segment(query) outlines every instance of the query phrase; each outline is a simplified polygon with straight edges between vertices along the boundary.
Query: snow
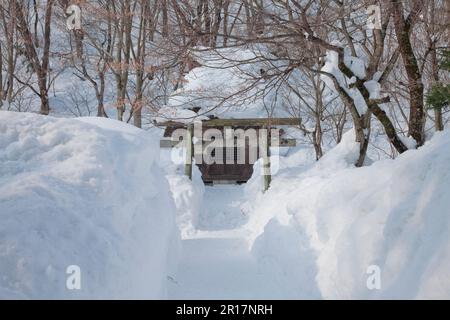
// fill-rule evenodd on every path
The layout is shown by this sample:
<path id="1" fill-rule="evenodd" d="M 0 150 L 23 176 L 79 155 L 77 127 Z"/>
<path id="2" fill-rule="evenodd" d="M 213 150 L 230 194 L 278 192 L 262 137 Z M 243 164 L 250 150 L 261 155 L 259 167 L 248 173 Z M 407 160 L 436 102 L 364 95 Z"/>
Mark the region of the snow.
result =
<path id="1" fill-rule="evenodd" d="M 275 68 L 274 62 L 268 62 L 264 60 L 268 53 L 262 52 L 257 48 L 248 49 L 240 48 L 226 48 L 214 50 L 202 48 L 197 48 L 191 53 L 200 66 L 193 69 L 184 77 L 184 86 L 172 93 L 166 106 L 159 109 L 158 113 L 154 118 L 157 122 L 166 121 L 172 119 L 182 122 L 191 122 L 196 113 L 185 109 L 200 108 L 198 119 L 203 119 L 207 116 L 216 116 L 222 118 L 264 118 L 269 116 L 274 117 L 285 117 L 289 114 L 282 108 L 276 108 L 271 103 L 277 100 L 277 95 L 282 96 L 281 92 L 265 92 L 265 81 L 261 74 L 261 70 L 270 74 Z M 276 67 L 281 70 L 287 66 L 286 61 L 280 61 Z"/>
<path id="2" fill-rule="evenodd" d="M 195 165 L 192 181 L 185 177 L 183 165 L 174 160 L 174 150 L 157 151 L 162 130 L 154 128 L 147 133 L 128 125 L 107 119 L 86 118 L 68 120 L 23 113 L 0 112 L 0 272 L 0 298 L 144 298 L 195 299 L 371 299 L 383 298 L 408 299 L 450 299 L 450 219 L 448 215 L 450 182 L 450 133 L 446 131 L 437 134 L 421 148 L 408 151 L 393 160 L 368 161 L 366 167 L 356 168 L 354 164 L 359 152 L 353 130 L 348 131 L 337 146 L 330 150 L 316 163 L 313 148 L 300 145 L 272 159 L 278 170 L 268 191 L 264 192 L 259 160 L 255 165 L 253 178 L 246 184 L 205 186 Z M 82 290 L 66 290 L 66 267 L 79 264 L 82 271 Z M 374 266 L 380 270 L 380 289 L 371 290 L 367 287 L 368 273 Z"/>
<path id="3" fill-rule="evenodd" d="M 399 137 L 404 144 L 410 150 L 412 150 L 416 148 L 417 147 L 417 143 L 410 135 L 409 137 L 403 136 L 399 136 Z"/>
<path id="4" fill-rule="evenodd" d="M 280 178 L 275 178 L 268 192 L 256 196 L 252 203 L 252 211 L 245 228 L 248 232 L 248 242 L 255 257 L 279 275 L 281 284 L 287 291 L 296 292 L 297 297 L 311 296 L 332 299 L 363 299 L 386 298 L 418 299 L 429 298 L 448 299 L 450 290 L 450 220 L 448 216 L 450 181 L 450 132 L 438 134 L 422 148 L 404 153 L 395 160 L 382 160 L 362 168 L 355 168 L 352 164 L 358 150 L 352 146 L 354 132 L 348 132 L 341 143 L 314 166 L 310 167 L 300 164 L 299 168 L 292 167 L 280 172 Z M 377 265 L 381 271 L 381 290 L 369 290 L 366 285 L 368 267 Z"/>
<path id="5" fill-rule="evenodd" d="M 179 245 L 179 237 L 175 222 L 176 207 L 170 193 L 169 185 L 158 162 L 158 138 L 134 127 L 113 120 L 94 118 L 60 119 L 32 114 L 0 111 L 0 246 L 0 298 L 59 299 L 100 298 L 164 298 L 167 292 L 167 278 L 174 269 Z M 67 269 L 71 265 L 80 266 L 81 290 L 70 290 L 66 287 Z"/>
<path id="6" fill-rule="evenodd" d="M 365 114 L 368 107 L 360 91 L 352 86 L 356 81 L 356 77 L 363 80 L 366 79 L 366 68 L 367 62 L 365 61 L 367 58 L 361 55 L 361 57 L 356 57 L 352 56 L 347 47 L 344 51 L 344 63 L 352 72 L 355 76 L 350 79 L 339 69 L 339 56 L 337 52 L 328 49 L 325 58 L 325 63 L 321 70 L 335 77 L 339 86 L 351 97 L 360 115 L 361 114 Z M 364 84 L 369 93 L 369 99 L 381 99 L 381 85 L 378 81 L 381 76 L 380 72 L 376 72 L 374 75 L 372 80 L 365 81 Z M 328 75 L 324 75 L 320 78 L 326 83 L 327 87 L 336 92 L 335 84 Z"/>
<path id="7" fill-rule="evenodd" d="M 380 93 L 381 91 L 381 84 L 375 80 L 365 81 L 364 86 L 366 87 L 370 94 L 369 98 L 372 99 L 380 99 L 381 97 Z"/>
<path id="8" fill-rule="evenodd" d="M 203 209 L 196 219 L 196 226 L 194 230 L 189 226 L 189 232 L 183 232 L 181 256 L 180 263 L 170 284 L 169 298 L 174 299 L 290 299 L 301 298 L 310 299 L 322 297 L 315 280 L 312 256 L 316 253 L 303 248 L 304 235 L 294 228 L 284 226 L 274 221 L 258 223 L 256 216 L 262 213 L 258 205 L 259 201 L 265 201 L 265 210 L 274 214 L 280 210 L 282 202 L 273 199 L 267 204 L 262 188 L 263 184 L 259 169 L 261 164 L 259 160 L 255 165 L 253 178 L 246 184 L 241 186 L 229 185 L 220 185 L 205 187 L 203 191 Z M 285 158 L 281 156 L 279 163 L 281 170 L 275 177 L 279 179 L 285 178 L 282 173 L 283 169 L 302 166 L 303 170 L 310 168 L 314 162 L 314 153 L 309 149 L 300 149 Z M 347 134 L 340 148 L 350 153 L 354 150 L 355 144 Z M 340 167 L 351 167 L 355 161 L 350 157 L 336 164 Z M 253 233 L 259 229 L 268 230 L 267 237 L 259 237 Z M 327 163 L 332 163 L 338 158 L 331 155 Z M 276 261 L 271 259 L 272 254 L 279 254 Z M 193 185 L 199 183 L 194 180 Z"/>
<path id="9" fill-rule="evenodd" d="M 364 79 L 366 76 L 366 66 L 364 61 L 362 58 L 351 56 L 349 52 L 345 49 L 344 61 L 345 65 L 360 79 Z"/>
<path id="10" fill-rule="evenodd" d="M 338 53 L 332 50 L 328 50 L 325 57 L 325 63 L 321 70 L 322 71 L 334 76 L 339 86 L 346 91 L 346 92 L 352 99 L 357 109 L 360 114 L 364 114 L 367 110 L 367 106 L 362 95 L 356 88 L 350 87 L 350 84 L 354 83 L 357 80 L 355 78 L 349 79 L 344 73 L 340 71 L 339 66 L 339 62 Z M 332 80 L 329 75 L 323 75 L 321 78 L 330 90 L 335 91 L 333 92 L 338 93 Z M 351 69 L 357 77 L 361 76 L 359 68 L 360 67 L 356 68 L 357 65 L 361 66 L 357 63 Z M 347 61 L 354 61 L 347 56 L 349 55 L 345 55 L 346 65 L 349 67 L 353 66 Z"/>
<path id="11" fill-rule="evenodd" d="M 199 222 L 198 220 L 203 211 L 204 195 L 204 186 L 198 169 L 195 165 L 193 168 L 193 181 L 190 181 L 187 176 L 179 172 L 172 172 L 166 176 L 169 182 L 171 193 L 176 205 L 177 212 L 176 221 L 181 232 L 181 236 L 185 237 L 193 233 L 196 229 Z"/>
<path id="12" fill-rule="evenodd" d="M 270 275 L 258 271 L 258 263 L 248 252 L 245 241 L 241 238 L 219 238 L 212 235 L 211 238 L 188 239 L 183 241 L 183 254 L 181 258 L 178 276 L 173 282 L 169 297 L 173 299 L 263 299 L 280 297 L 273 290 L 273 286 L 270 282 Z"/>
<path id="13" fill-rule="evenodd" d="M 169 298 L 174 299 L 262 299 L 283 297 L 283 289 L 277 286 L 274 275 L 263 269 L 250 251 L 247 243 L 245 230 L 241 229 L 248 219 L 248 213 L 242 206 L 244 199 L 243 186 L 225 185 L 220 185 L 212 187 L 206 187 L 204 195 L 205 199 L 203 214 L 198 217 L 198 230 L 183 237 L 180 263 L 170 284 L 169 291 Z"/>

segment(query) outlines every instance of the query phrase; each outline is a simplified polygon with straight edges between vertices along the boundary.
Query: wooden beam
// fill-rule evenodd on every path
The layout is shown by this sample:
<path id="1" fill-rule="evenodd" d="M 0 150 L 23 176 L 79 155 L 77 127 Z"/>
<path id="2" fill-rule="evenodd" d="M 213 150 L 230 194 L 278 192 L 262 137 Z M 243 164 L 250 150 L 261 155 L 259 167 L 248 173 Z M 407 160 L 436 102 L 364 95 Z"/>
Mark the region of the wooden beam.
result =
<path id="1" fill-rule="evenodd" d="M 173 148 L 179 145 L 184 146 L 184 144 L 183 140 L 179 141 L 173 141 L 169 139 L 163 139 L 161 140 L 160 141 L 160 148 Z"/>
<path id="2" fill-rule="evenodd" d="M 173 148 L 178 146 L 179 145 L 183 147 L 184 145 L 183 141 L 182 140 L 178 141 L 173 141 L 169 139 L 161 139 L 160 142 L 160 148 Z M 279 147 L 295 147 L 296 145 L 296 139 L 292 139 L 282 138 L 280 139 L 279 140 Z M 271 142 L 271 146 L 276 146 L 272 140 Z"/>
<path id="3" fill-rule="evenodd" d="M 278 125 L 287 125 L 294 126 L 300 124 L 300 120 L 293 118 L 251 118 L 247 119 L 214 119 L 201 122 L 203 126 L 211 127 L 220 126 L 257 126 Z"/>
<path id="4" fill-rule="evenodd" d="M 235 126 L 256 126 L 279 125 L 295 126 L 300 124 L 300 118 L 248 118 L 246 119 L 220 119 L 202 120 L 202 126 L 207 127 Z M 169 126 L 185 127 L 188 125 L 180 122 L 172 121 L 158 123 L 155 125 L 164 127 Z"/>

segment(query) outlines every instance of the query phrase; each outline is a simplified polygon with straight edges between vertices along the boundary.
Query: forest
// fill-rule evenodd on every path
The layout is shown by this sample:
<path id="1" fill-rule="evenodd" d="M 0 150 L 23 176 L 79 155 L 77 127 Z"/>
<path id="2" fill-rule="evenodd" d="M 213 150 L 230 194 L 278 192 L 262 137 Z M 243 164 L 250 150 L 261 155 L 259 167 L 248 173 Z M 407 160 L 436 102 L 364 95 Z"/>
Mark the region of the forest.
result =
<path id="1" fill-rule="evenodd" d="M 0 106 L 3 110 L 37 111 L 43 114 L 94 115 L 114 118 L 141 127 L 149 124 L 162 107 L 171 106 L 169 98 L 183 87 L 186 74 L 200 63 L 196 55 L 209 51 L 229 62 L 215 68 L 241 67 L 246 80 L 217 98 L 212 91 L 207 98 L 214 98 L 208 107 L 212 109 L 230 99 L 235 106 L 256 98 L 265 98 L 267 109 L 282 108 L 303 121 L 300 129 L 316 149 L 317 159 L 322 156 L 323 135 L 330 135 L 338 144 L 345 127 L 354 126 L 361 151 L 357 165 L 362 165 L 372 131 L 387 136 L 392 150 L 386 150 L 392 157 L 407 150 L 410 144 L 423 145 L 427 132 L 442 130 L 447 120 L 448 95 L 449 23 L 449 1 L 229 1 L 174 1 L 166 0 L 144 1 L 41 1 L 2 1 L 0 9 L 1 30 L 0 47 Z M 335 55 L 335 65 L 327 64 L 327 58 Z M 240 54 L 244 50 L 253 53 L 253 57 Z M 274 92 L 279 94 L 277 99 L 273 99 Z"/>

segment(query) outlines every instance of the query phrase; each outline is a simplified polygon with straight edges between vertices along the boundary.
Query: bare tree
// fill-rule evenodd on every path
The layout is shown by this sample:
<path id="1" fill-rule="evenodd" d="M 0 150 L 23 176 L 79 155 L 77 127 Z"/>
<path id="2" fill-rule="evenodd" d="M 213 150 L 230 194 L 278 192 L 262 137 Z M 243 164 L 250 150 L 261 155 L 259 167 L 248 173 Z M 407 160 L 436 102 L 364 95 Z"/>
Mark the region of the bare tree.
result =
<path id="1" fill-rule="evenodd" d="M 16 26 L 16 20 L 14 19 L 15 7 L 15 1 L 10 1 L 7 7 L 3 5 L 3 1 L 0 5 L 0 17 L 2 24 L 3 30 L 6 37 L 5 42 L 7 54 L 6 53 L 7 59 L 7 71 L 6 86 L 2 84 L 2 95 L 3 99 L 7 99 L 9 105 L 11 104 L 13 96 L 14 86 L 15 60 L 16 56 L 16 52 L 14 44 L 14 37 Z M 3 59 L 3 53 L 0 59 L 4 60 Z"/>
<path id="2" fill-rule="evenodd" d="M 402 1 L 391 0 L 393 11 L 394 22 L 396 35 L 399 48 L 408 79 L 408 85 L 410 105 L 409 111 L 409 133 L 416 141 L 419 146 L 424 143 L 424 126 L 425 122 L 424 101 L 424 86 L 422 80 L 422 75 L 420 71 L 416 56 L 415 56 L 410 37 L 412 29 L 424 7 L 424 1 L 413 0 L 411 4 L 411 10 L 405 18 L 405 9 Z"/>
<path id="3" fill-rule="evenodd" d="M 38 52 L 39 45 L 37 22 L 40 16 L 35 8 L 35 24 L 34 33 L 32 33 L 29 18 L 29 7 L 26 6 L 27 1 L 19 1 L 15 0 L 14 3 L 14 17 L 16 20 L 16 25 L 25 47 L 25 53 L 29 61 L 36 76 L 38 85 L 38 89 L 35 89 L 31 84 L 27 83 L 31 90 L 35 92 L 39 97 L 41 101 L 40 113 L 45 115 L 49 114 L 50 109 L 48 95 L 49 86 L 48 85 L 48 79 L 50 52 L 50 48 L 51 22 L 54 0 L 48 0 L 46 2 L 42 19 L 44 20 L 44 30 L 42 40 L 43 44 L 42 55 L 40 58 Z M 16 78 L 20 83 L 22 81 L 16 77 Z"/>

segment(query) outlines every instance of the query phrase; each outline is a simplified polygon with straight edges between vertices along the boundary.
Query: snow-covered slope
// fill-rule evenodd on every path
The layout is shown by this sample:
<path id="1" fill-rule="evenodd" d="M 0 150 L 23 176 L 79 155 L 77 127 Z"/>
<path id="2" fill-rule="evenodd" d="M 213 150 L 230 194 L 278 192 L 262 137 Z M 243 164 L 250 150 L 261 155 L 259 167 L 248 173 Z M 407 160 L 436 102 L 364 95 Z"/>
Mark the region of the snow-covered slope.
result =
<path id="1" fill-rule="evenodd" d="M 367 167 L 355 168 L 353 164 L 358 151 L 352 132 L 347 133 L 342 142 L 313 167 L 299 165 L 281 171 L 266 194 L 253 195 L 257 199 L 252 201 L 253 211 L 246 228 L 252 234 L 249 238 L 253 253 L 265 267 L 278 275 L 280 285 L 285 288 L 285 295 L 293 297 L 355 298 L 450 298 L 450 131 L 438 134 L 422 148 L 406 152 L 394 160 L 378 161 Z M 367 282 L 379 266 L 381 285 L 380 289 L 369 290 Z"/>
<path id="2" fill-rule="evenodd" d="M 0 112 L 0 298 L 159 298 L 165 296 L 167 279 L 171 272 L 177 251 L 179 237 L 175 224 L 175 206 L 170 193 L 169 186 L 159 165 L 159 153 L 158 140 L 148 133 L 117 121 L 96 118 L 60 119 L 25 113 Z M 81 290 L 70 290 L 66 289 L 67 269 L 71 264 L 81 268 Z"/>

